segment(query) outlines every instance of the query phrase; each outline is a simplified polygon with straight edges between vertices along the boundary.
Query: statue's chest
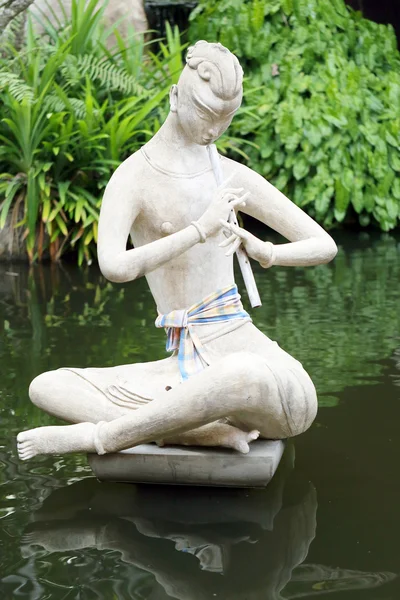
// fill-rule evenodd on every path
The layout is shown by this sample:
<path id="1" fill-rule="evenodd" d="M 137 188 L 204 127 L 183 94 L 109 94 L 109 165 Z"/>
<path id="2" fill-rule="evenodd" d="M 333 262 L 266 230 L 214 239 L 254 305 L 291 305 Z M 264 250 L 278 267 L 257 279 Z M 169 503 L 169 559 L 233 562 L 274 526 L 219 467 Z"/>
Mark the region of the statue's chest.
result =
<path id="1" fill-rule="evenodd" d="M 150 181 L 142 199 L 142 208 L 141 213 L 133 232 L 140 243 L 144 243 L 176 232 L 188 226 L 192 220 L 196 220 L 201 216 L 209 205 L 217 188 L 212 171 L 208 171 L 203 174 L 192 178 L 173 178 L 168 176 L 158 177 L 152 182 Z"/>

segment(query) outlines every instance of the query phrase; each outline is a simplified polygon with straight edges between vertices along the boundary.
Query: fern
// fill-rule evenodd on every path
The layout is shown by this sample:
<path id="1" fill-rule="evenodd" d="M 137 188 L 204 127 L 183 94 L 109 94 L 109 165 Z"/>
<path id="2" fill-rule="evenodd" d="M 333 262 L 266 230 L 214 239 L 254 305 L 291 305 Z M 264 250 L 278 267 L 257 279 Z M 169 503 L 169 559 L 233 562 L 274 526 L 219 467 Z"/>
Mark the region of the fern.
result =
<path id="1" fill-rule="evenodd" d="M 0 92 L 7 90 L 10 95 L 16 100 L 20 102 L 24 101 L 30 104 L 34 102 L 34 93 L 32 88 L 27 84 L 16 74 L 12 72 L 4 70 L 0 70 Z"/>
<path id="2" fill-rule="evenodd" d="M 144 88 L 137 81 L 135 77 L 128 73 L 125 69 L 118 66 L 104 57 L 100 58 L 93 55 L 87 55 L 77 56 L 69 55 L 61 68 L 64 77 L 69 86 L 75 87 L 84 78 L 88 76 L 90 80 L 97 80 L 103 88 L 113 91 L 118 91 L 129 96 L 133 95 L 140 96 L 145 93 Z"/>
<path id="3" fill-rule="evenodd" d="M 84 119 L 86 116 L 86 106 L 85 101 L 78 98 L 68 97 L 67 101 L 62 98 L 56 94 L 49 94 L 46 98 L 44 103 L 47 111 L 50 112 L 61 112 L 66 110 L 74 115 L 75 118 L 80 119 Z"/>
<path id="4" fill-rule="evenodd" d="M 137 82 L 135 78 L 124 69 L 119 67 L 103 58 L 100 59 L 91 55 L 83 55 L 78 58 L 78 67 L 81 71 L 83 75 L 87 75 L 92 79 L 96 79 L 108 89 L 122 92 L 128 95 L 142 95 L 144 91 L 143 87 Z"/>

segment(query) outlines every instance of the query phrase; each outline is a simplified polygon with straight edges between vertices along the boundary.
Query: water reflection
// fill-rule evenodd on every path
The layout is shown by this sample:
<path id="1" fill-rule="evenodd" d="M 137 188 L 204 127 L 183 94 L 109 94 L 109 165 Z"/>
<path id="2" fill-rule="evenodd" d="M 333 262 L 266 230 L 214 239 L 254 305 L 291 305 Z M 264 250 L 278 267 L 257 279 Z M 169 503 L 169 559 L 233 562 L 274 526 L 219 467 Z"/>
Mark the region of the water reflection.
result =
<path id="1" fill-rule="evenodd" d="M 61 598 L 68 592 L 68 598 L 129 598 L 155 600 L 174 598 L 181 600 L 206 600 L 214 597 L 232 600 L 276 600 L 318 595 L 330 592 L 376 587 L 395 578 L 391 573 L 369 573 L 306 563 L 308 551 L 316 533 L 317 495 L 312 483 L 296 480 L 286 482 L 293 466 L 294 447 L 290 445 L 277 475 L 266 490 L 224 490 L 200 488 L 179 488 L 100 483 L 90 478 L 52 492 L 39 509 L 34 512 L 21 540 L 21 553 L 26 562 L 24 570 L 18 574 L 19 594 L 31 600 L 44 597 Z M 13 578 L 6 578 L 6 582 L 12 588 Z"/>

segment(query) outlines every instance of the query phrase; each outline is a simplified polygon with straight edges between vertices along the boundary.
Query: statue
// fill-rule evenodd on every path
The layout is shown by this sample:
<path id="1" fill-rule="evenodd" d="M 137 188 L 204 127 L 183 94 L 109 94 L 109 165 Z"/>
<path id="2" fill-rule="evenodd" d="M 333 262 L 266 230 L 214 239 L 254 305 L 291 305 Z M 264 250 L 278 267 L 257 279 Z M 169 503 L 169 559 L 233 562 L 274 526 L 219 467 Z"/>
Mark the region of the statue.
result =
<path id="1" fill-rule="evenodd" d="M 257 438 L 282 439 L 303 433 L 314 420 L 317 410 L 317 398 L 313 383 L 301 364 L 255 327 L 241 303 L 234 280 L 233 253 L 242 245 L 250 257 L 266 268 L 277 266 L 308 266 L 329 262 L 337 252 L 335 242 L 319 225 L 256 172 L 233 160 L 219 156 L 218 161 L 223 180 L 218 186 L 207 149 L 228 127 L 242 100 L 242 70 L 236 57 L 219 44 L 200 41 L 189 49 L 186 63 L 178 83 L 170 90 L 170 112 L 164 124 L 151 140 L 118 167 L 106 188 L 99 221 L 98 256 L 101 271 L 111 282 L 128 282 L 145 274 L 159 313 L 155 326 L 167 328 L 167 348 L 174 353 L 164 360 L 104 368 L 63 368 L 41 374 L 32 381 L 29 392 L 32 402 L 44 411 L 74 424 L 38 428 L 20 433 L 17 439 L 20 459 L 25 460 L 39 454 L 57 454 L 71 452 L 112 453 L 144 443 L 220 446 L 247 453 L 251 442 Z M 251 215 L 283 235 L 290 242 L 278 245 L 262 241 L 235 224 L 230 217 L 234 209 Z M 135 248 L 126 251 L 126 242 L 130 234 Z"/>

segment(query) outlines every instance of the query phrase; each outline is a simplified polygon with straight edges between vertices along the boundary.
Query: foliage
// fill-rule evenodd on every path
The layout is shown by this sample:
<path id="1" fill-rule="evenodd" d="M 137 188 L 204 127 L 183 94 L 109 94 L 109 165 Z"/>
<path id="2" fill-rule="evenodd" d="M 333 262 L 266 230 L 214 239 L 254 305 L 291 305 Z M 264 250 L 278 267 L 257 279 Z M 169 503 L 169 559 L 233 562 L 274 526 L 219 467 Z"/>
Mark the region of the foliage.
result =
<path id="1" fill-rule="evenodd" d="M 243 139 L 256 144 L 247 146 L 248 163 L 319 221 L 329 227 L 334 223 L 358 219 L 362 227 L 376 222 L 385 232 L 395 227 L 400 216 L 400 58 L 393 29 L 367 20 L 346 6 L 343 0 L 201 0 L 191 15 L 190 40 L 202 39 L 219 41 L 238 55 L 246 75 L 244 109 L 234 120 L 229 131 L 234 140 Z"/>
<path id="2" fill-rule="evenodd" d="M 43 20 L 46 36 L 36 36 L 32 20 L 28 21 L 26 41 L 23 49 L 17 50 L 10 37 L 0 63 L 0 228 L 4 227 L 7 219 L 15 226 L 25 227 L 27 249 L 31 260 L 40 259 L 48 247 L 51 258 L 57 260 L 69 247 L 78 249 L 78 263 L 90 262 L 97 236 L 97 223 L 102 194 L 111 173 L 122 160 L 135 151 L 153 135 L 160 125 L 160 115 L 169 89 L 181 67 L 181 47 L 178 33 L 168 29 L 168 38 L 159 56 L 146 52 L 146 42 L 132 31 L 128 41 L 124 41 L 117 31 L 106 31 L 101 17 L 106 5 L 98 6 L 98 0 L 73 0 L 71 18 L 67 26 Z M 115 42 L 111 49 L 107 47 L 111 33 Z"/>

